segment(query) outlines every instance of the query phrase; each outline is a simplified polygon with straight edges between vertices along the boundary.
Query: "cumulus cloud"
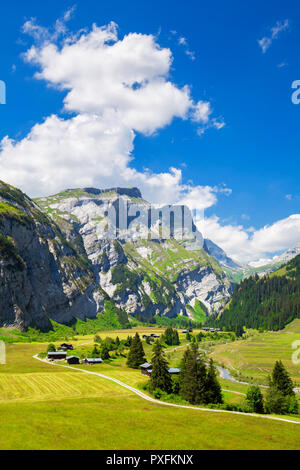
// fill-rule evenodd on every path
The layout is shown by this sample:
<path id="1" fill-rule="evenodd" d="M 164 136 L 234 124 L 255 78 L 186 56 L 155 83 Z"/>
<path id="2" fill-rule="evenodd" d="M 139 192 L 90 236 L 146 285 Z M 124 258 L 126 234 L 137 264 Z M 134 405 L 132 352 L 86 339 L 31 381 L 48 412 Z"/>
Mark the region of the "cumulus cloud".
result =
<path id="1" fill-rule="evenodd" d="M 225 250 L 227 254 L 233 258 L 246 263 L 251 262 L 253 266 L 262 265 L 273 253 L 284 250 L 297 244 L 300 239 L 300 214 L 295 214 L 280 220 L 270 225 L 267 225 L 257 230 L 252 227 L 246 229 L 243 225 L 223 225 L 218 217 L 215 215 L 198 222 L 197 226 L 202 233 L 204 237 L 209 238 Z M 256 264 L 252 263 L 259 260 Z"/>
<path id="2" fill-rule="evenodd" d="M 179 88 L 171 79 L 169 75 L 173 59 L 170 49 L 160 47 L 154 36 L 134 33 L 118 38 L 118 26 L 114 23 L 101 27 L 93 26 L 91 30 L 82 30 L 74 34 L 68 33 L 67 24 L 72 14 L 73 8 L 62 16 L 50 30 L 40 26 L 32 19 L 26 22 L 23 29 L 34 38 L 34 44 L 24 53 L 24 60 L 38 68 L 35 77 L 62 91 L 63 95 L 64 114 L 47 116 L 44 121 L 34 125 L 26 137 L 20 140 L 13 140 L 6 136 L 0 143 L 0 168 L 1 178 L 25 191 L 32 196 L 50 195 L 65 188 L 92 186 L 103 188 L 115 186 L 139 186 L 145 199 L 153 203 L 162 204 L 181 203 L 201 211 L 216 204 L 219 193 L 230 195 L 231 190 L 224 185 L 212 187 L 196 185 L 184 182 L 181 168 L 168 168 L 159 174 L 147 169 L 139 172 L 134 166 L 134 145 L 136 133 L 151 135 L 171 123 L 174 118 L 189 120 L 195 124 L 201 136 L 207 128 L 221 129 L 225 124 L 222 118 L 214 117 L 210 101 L 194 100 L 188 85 Z M 203 221 L 202 217 L 196 219 L 205 236 L 212 239 L 234 257 L 245 261 L 257 259 L 274 250 L 284 249 L 300 239 L 300 216 L 295 215 L 257 231 L 234 225 L 223 225 L 216 215 Z"/>
<path id="3" fill-rule="evenodd" d="M 71 8 L 49 29 L 38 25 L 34 18 L 24 24 L 23 31 L 31 35 L 35 42 L 23 55 L 25 61 L 37 67 L 35 77 L 64 92 L 64 114 L 48 116 L 44 121 L 35 125 L 24 139 L 17 142 L 5 136 L 0 145 L 0 171 L 3 179 L 21 188 L 33 196 L 54 193 L 66 187 L 93 186 L 102 187 L 117 186 L 139 186 L 145 198 L 157 203 L 173 203 L 183 200 L 197 200 L 198 207 L 205 208 L 215 203 L 218 189 L 184 184 L 181 169 L 172 168 L 157 174 L 150 170 L 138 171 L 134 168 L 133 150 L 136 132 L 149 136 L 169 124 L 174 118 L 189 119 L 201 126 L 209 126 L 213 119 L 210 104 L 203 101 L 195 102 L 191 96 L 190 88 L 187 84 L 181 88 L 171 81 L 169 74 L 173 59 L 170 49 L 160 47 L 153 35 L 130 33 L 119 40 L 117 24 L 113 23 L 100 27 L 94 24 L 91 30 L 82 30 L 75 34 L 68 32 L 67 23 L 73 12 Z"/>
<path id="4" fill-rule="evenodd" d="M 266 52 L 269 48 L 274 40 L 278 39 L 279 36 L 281 32 L 286 31 L 289 27 L 289 20 L 285 19 L 287 20 L 285 20 L 281 22 L 279 21 L 271 28 L 269 37 L 268 35 L 257 41 L 263 53 L 267 53 Z"/>

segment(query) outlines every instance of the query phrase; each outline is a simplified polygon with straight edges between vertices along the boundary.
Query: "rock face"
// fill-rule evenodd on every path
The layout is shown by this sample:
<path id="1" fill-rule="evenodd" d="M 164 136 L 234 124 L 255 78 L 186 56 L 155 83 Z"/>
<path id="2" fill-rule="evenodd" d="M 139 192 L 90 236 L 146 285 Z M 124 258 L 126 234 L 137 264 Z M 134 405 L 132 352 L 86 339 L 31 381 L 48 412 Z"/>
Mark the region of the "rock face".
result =
<path id="1" fill-rule="evenodd" d="M 22 328 L 33 326 L 46 329 L 50 326 L 49 318 L 62 322 L 69 322 L 75 317 L 84 318 L 93 317 L 103 304 L 103 295 L 97 292 L 97 285 L 95 277 L 86 258 L 80 256 L 68 243 L 57 225 L 40 211 L 38 207 L 20 191 L 0 182 L 0 287 L 1 291 L 0 304 L 0 326 L 12 325 Z"/>
<path id="2" fill-rule="evenodd" d="M 201 234 L 196 233 L 192 242 L 187 235 L 181 240 L 164 237 L 167 228 L 159 221 L 149 225 L 145 214 L 149 207 L 137 188 L 115 188 L 104 190 L 91 188 L 67 190 L 62 193 L 33 201 L 20 191 L 0 181 L 0 326 L 13 325 L 22 328 L 30 326 L 46 329 L 50 326 L 50 319 L 66 324 L 77 318 L 83 319 L 95 317 L 104 307 L 104 300 L 110 298 L 116 306 L 135 317 L 149 319 L 157 314 L 172 317 L 179 315 L 193 315 L 187 305 L 194 305 L 197 298 L 205 307 L 207 312 L 219 311 L 230 296 L 232 286 L 218 263 L 203 248 Z M 126 235 L 120 222 L 113 226 L 111 214 L 120 214 L 120 200 L 127 205 L 131 223 Z M 174 225 L 175 232 L 181 228 Z"/>
<path id="3" fill-rule="evenodd" d="M 239 269 L 243 268 L 243 265 L 240 264 L 232 259 L 233 258 L 228 257 L 224 250 L 210 240 L 205 238 L 204 243 L 204 248 L 207 253 L 208 253 L 218 261 L 220 265 L 225 267 Z"/>
<path id="4" fill-rule="evenodd" d="M 190 228 L 194 232 L 192 241 L 188 236 L 179 241 L 173 238 L 163 238 L 166 231 L 163 221 L 160 225 L 152 220 L 149 226 L 147 212 L 150 204 L 143 200 L 138 189 L 124 189 L 120 188 L 104 190 L 89 188 L 69 190 L 51 197 L 37 200 L 42 210 L 49 214 L 60 227 L 70 242 L 78 236 L 82 239 L 85 251 L 93 269 L 97 281 L 101 287 L 114 301 L 117 306 L 132 315 L 148 318 L 155 315 L 166 315 L 172 317 L 178 315 L 192 315 L 186 306 L 198 299 L 205 305 L 208 313 L 218 312 L 229 298 L 232 290 L 232 286 L 218 263 L 203 247 L 203 240 L 191 221 Z M 125 235 L 120 223 L 115 227 L 110 216 L 113 212 L 119 217 L 120 209 L 120 199 L 128 214 L 132 214 L 130 226 Z M 74 227 L 68 234 L 64 227 L 66 222 Z M 173 231 L 178 231 L 180 227 L 174 223 Z M 111 240 L 107 240 L 107 235 L 113 235 Z M 190 212 L 184 216 L 190 218 Z M 164 206 L 162 212 L 168 207 Z"/>

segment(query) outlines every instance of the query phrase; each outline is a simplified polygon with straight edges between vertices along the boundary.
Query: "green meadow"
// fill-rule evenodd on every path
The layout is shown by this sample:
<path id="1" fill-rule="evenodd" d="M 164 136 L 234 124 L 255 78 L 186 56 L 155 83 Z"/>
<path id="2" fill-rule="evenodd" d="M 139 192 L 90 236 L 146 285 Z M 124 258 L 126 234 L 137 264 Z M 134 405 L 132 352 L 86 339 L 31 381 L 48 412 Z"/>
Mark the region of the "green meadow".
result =
<path id="1" fill-rule="evenodd" d="M 300 364 L 294 364 L 292 360 L 292 354 L 296 351 L 292 347 L 293 342 L 300 339 L 300 319 L 296 319 L 283 330 L 275 332 L 256 333 L 244 340 L 240 340 L 230 343 L 214 346 L 211 356 L 214 360 L 228 368 L 231 372 L 242 380 L 256 382 L 260 384 L 267 384 L 268 375 L 270 374 L 276 360 L 281 359 L 297 386 L 300 386 Z"/>
<path id="2" fill-rule="evenodd" d="M 7 365 L 0 365 L 0 449 L 160 449 L 298 449 L 300 440 L 300 425 L 274 421 L 257 417 L 170 407 L 148 402 L 117 384 L 103 378 L 72 369 L 57 366 L 36 360 L 32 356 L 46 350 L 48 343 L 19 343 L 7 345 Z M 89 366 L 77 366 L 113 377 L 138 388 L 148 379 L 138 370 L 128 369 L 122 356 L 117 357 L 101 365 Z M 137 331 L 141 334 L 152 332 L 163 333 L 162 329 L 139 327 L 131 330 L 107 331 L 98 333 L 103 339 L 107 336 L 123 339 Z M 185 335 L 179 334 L 183 344 L 175 347 L 169 347 L 166 352 L 171 365 L 179 364 L 186 345 Z M 76 352 L 84 349 L 93 347 L 94 335 L 78 337 L 73 343 Z M 224 392 L 224 399 L 229 402 L 237 402 L 244 396 L 231 392 Z M 151 346 L 144 343 L 147 359 L 151 359 Z M 240 384 L 229 384 L 226 388 L 234 391 Z"/>

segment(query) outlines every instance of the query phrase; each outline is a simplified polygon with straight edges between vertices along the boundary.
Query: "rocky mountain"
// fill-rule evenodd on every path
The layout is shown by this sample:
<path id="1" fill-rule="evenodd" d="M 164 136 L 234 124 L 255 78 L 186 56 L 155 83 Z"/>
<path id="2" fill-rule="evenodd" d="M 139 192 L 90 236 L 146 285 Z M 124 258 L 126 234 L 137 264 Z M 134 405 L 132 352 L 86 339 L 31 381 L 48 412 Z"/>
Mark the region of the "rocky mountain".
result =
<path id="1" fill-rule="evenodd" d="M 283 253 L 281 255 L 275 256 L 269 264 L 271 266 L 280 264 L 282 265 L 286 263 L 294 258 L 298 255 L 300 254 L 300 242 L 293 247 L 287 250 Z"/>
<path id="2" fill-rule="evenodd" d="M 35 203 L 19 190 L 1 182 L 0 189 L 0 326 L 14 325 L 21 328 L 36 326 L 47 329 L 50 325 L 49 317 L 59 322 L 70 322 L 74 316 L 81 318 L 92 317 L 102 308 L 104 296 L 99 290 L 95 275 L 86 256 L 82 241 L 79 237 L 73 247 L 67 240 L 55 222 L 41 211 Z"/>
<path id="3" fill-rule="evenodd" d="M 205 251 L 211 255 L 214 259 L 216 259 L 221 266 L 226 268 L 237 269 L 243 269 L 245 266 L 241 264 L 229 257 L 227 255 L 223 249 L 208 239 L 204 239 L 204 247 Z"/>
<path id="4" fill-rule="evenodd" d="M 76 318 L 93 318 L 104 309 L 105 300 L 109 299 L 120 309 L 131 316 L 148 319 L 156 315 L 166 315 L 170 317 L 185 315 L 195 318 L 200 314 L 220 311 L 230 297 L 232 285 L 218 263 L 203 247 L 202 237 L 195 228 L 190 213 L 180 206 L 173 206 L 173 211 L 182 213 L 190 228 L 181 239 L 174 236 L 183 229 L 175 220 L 170 233 L 164 219 L 168 206 L 157 209 L 155 222 L 148 223 L 150 206 L 137 188 L 114 188 L 107 190 L 90 188 L 67 190 L 58 194 L 33 201 L 20 191 L 4 183 L 0 183 L 0 281 L 2 295 L 0 299 L 0 326 L 15 325 L 22 328 L 29 326 L 49 327 L 49 318 L 65 324 Z M 125 203 L 130 224 L 125 231 L 120 208 Z"/>

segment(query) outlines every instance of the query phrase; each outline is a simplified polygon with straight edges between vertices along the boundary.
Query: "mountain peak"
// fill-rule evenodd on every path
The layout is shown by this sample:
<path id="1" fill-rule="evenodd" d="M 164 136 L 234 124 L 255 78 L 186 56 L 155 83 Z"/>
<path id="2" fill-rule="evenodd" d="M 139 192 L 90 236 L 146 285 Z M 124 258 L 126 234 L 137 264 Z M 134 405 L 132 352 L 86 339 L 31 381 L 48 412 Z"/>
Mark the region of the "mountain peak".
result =
<path id="1" fill-rule="evenodd" d="M 140 191 L 137 187 L 125 188 L 117 187 L 104 189 L 100 189 L 91 187 L 87 187 L 85 188 L 81 188 L 81 191 L 88 194 L 95 195 L 100 195 L 105 193 L 109 193 L 113 192 L 121 196 L 123 195 L 131 197 L 140 198 L 142 198 L 142 195 Z M 79 189 L 67 189 L 64 193 L 73 193 Z"/>

